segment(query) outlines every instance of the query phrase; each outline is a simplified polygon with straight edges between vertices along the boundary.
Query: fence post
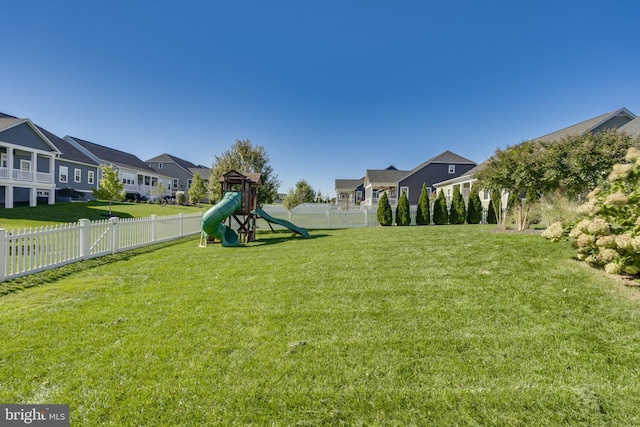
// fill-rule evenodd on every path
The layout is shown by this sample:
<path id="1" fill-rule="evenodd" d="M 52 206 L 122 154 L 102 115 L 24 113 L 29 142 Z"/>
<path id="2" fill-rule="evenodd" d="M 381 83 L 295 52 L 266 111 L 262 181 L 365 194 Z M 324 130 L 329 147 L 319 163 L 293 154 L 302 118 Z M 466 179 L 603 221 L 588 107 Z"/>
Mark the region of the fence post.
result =
<path id="1" fill-rule="evenodd" d="M 79 219 L 79 254 L 82 259 L 86 260 L 90 258 L 90 238 L 91 224 L 90 220 L 86 219 Z"/>
<path id="2" fill-rule="evenodd" d="M 0 227 L 0 282 L 3 282 L 6 278 L 7 257 L 8 253 L 7 248 L 8 237 L 8 233 L 6 229 Z"/>
<path id="3" fill-rule="evenodd" d="M 178 214 L 179 218 L 179 235 L 181 238 L 184 234 L 184 226 L 183 221 L 184 221 L 183 217 L 184 217 L 183 213 L 180 213 Z"/>
<path id="4" fill-rule="evenodd" d="M 151 215 L 151 243 L 155 243 L 157 239 L 157 215 Z"/>
<path id="5" fill-rule="evenodd" d="M 328 210 L 326 211 L 327 217 L 327 225 L 330 226 L 331 226 L 331 217 L 330 210 Z"/>
<path id="6" fill-rule="evenodd" d="M 118 232 L 118 228 L 119 218 L 117 217 L 111 217 L 109 220 L 111 224 L 111 232 L 112 254 L 114 254 L 119 251 L 118 250 L 119 240 Z"/>
<path id="7" fill-rule="evenodd" d="M 368 208 L 364 210 L 365 216 L 364 214 L 365 218 L 365 222 L 364 220 L 365 223 L 365 227 L 368 227 L 369 225 L 368 215 L 369 211 Z"/>

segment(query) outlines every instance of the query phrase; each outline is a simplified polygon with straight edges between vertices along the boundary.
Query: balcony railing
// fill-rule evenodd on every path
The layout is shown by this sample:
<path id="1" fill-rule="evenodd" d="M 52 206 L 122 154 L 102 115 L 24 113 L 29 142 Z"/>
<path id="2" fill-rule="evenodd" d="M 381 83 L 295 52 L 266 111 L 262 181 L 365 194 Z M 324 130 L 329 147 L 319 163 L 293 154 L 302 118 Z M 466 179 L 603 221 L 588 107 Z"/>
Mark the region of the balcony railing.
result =
<path id="1" fill-rule="evenodd" d="M 27 170 L 15 169 L 11 170 L 6 167 L 0 167 L 0 179 L 6 180 L 11 179 L 17 181 L 30 182 L 45 183 L 49 184 L 53 182 L 52 178 L 52 174 L 45 172 L 35 172 Z"/>

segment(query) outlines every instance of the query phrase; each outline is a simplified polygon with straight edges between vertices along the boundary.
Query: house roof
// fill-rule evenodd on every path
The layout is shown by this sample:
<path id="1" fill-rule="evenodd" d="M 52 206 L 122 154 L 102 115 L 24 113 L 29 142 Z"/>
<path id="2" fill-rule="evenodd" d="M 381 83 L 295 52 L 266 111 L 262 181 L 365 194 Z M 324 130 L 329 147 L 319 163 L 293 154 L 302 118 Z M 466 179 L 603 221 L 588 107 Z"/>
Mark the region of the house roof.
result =
<path id="1" fill-rule="evenodd" d="M 79 150 L 67 141 L 38 126 L 37 126 L 40 131 L 56 146 L 61 153 L 60 155 L 60 159 L 97 166 L 99 164 Z"/>
<path id="2" fill-rule="evenodd" d="M 387 169 L 383 170 L 370 170 L 370 169 L 366 171 L 366 178 L 370 184 L 375 183 L 387 183 L 391 184 L 396 183 L 411 173 L 411 171 L 397 170 L 391 170 Z"/>
<path id="3" fill-rule="evenodd" d="M 58 154 L 60 154 L 60 148 L 55 144 L 53 139 L 48 136 L 50 135 L 56 137 L 33 123 L 30 119 L 18 118 L 4 113 L 0 113 L 0 131 L 8 129 L 23 123 L 27 123 L 36 133 L 40 133 L 44 139 L 45 143 L 51 147 Z"/>
<path id="4" fill-rule="evenodd" d="M 336 179 L 335 182 L 335 189 L 338 190 L 353 190 L 364 183 L 364 177 L 360 179 Z"/>
<path id="5" fill-rule="evenodd" d="M 471 164 L 475 165 L 477 163 L 471 160 L 470 160 L 448 150 L 441 153 L 424 162 L 411 170 L 411 173 L 414 173 L 420 170 L 426 166 L 433 163 L 459 164 Z"/>
<path id="6" fill-rule="evenodd" d="M 632 120 L 636 118 L 635 115 L 625 108 L 606 113 L 579 123 L 533 139 L 532 141 L 556 141 L 569 136 L 575 135 L 579 136 L 595 129 L 609 120 L 617 116 L 623 116 Z"/>
<path id="7" fill-rule="evenodd" d="M 632 120 L 626 124 L 620 127 L 619 130 L 631 135 L 640 137 L 640 117 L 636 117 L 636 118 Z"/>
<path id="8" fill-rule="evenodd" d="M 462 182 L 475 181 L 474 175 L 485 167 L 486 161 L 476 166 L 463 174 L 463 175 L 433 184 L 434 187 L 439 187 Z"/>
<path id="9" fill-rule="evenodd" d="M 1 131 L 14 126 L 23 122 L 27 120 L 21 119 L 14 117 L 6 115 L 7 114 L 0 113 L 0 131 Z"/>
<path id="10" fill-rule="evenodd" d="M 65 138 L 70 138 L 82 147 L 101 160 L 110 163 L 117 165 L 126 166 L 136 169 L 142 170 L 146 170 L 157 173 L 156 171 L 140 159 L 134 155 L 129 153 L 107 147 L 75 137 L 68 136 Z"/>

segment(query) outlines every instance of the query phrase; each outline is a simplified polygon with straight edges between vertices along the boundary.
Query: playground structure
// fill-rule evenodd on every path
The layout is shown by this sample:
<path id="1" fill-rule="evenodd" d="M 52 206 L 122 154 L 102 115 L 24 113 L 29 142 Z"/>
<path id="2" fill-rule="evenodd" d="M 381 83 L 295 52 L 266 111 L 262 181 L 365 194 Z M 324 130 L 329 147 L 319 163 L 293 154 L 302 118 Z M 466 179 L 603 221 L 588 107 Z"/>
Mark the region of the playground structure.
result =
<path id="1" fill-rule="evenodd" d="M 310 237 L 306 229 L 299 227 L 287 221 L 271 217 L 257 206 L 257 187 L 262 184 L 262 175 L 258 173 L 242 173 L 232 170 L 220 177 L 222 199 L 204 214 L 201 221 L 201 231 L 200 247 L 206 247 L 209 242 L 214 242 L 217 238 L 224 247 L 238 246 L 240 242 L 248 243 L 255 240 L 256 226 L 256 220 L 258 216 L 266 220 L 272 230 L 271 223 L 283 226 L 306 238 Z M 232 228 L 233 219 L 238 226 L 237 231 Z"/>

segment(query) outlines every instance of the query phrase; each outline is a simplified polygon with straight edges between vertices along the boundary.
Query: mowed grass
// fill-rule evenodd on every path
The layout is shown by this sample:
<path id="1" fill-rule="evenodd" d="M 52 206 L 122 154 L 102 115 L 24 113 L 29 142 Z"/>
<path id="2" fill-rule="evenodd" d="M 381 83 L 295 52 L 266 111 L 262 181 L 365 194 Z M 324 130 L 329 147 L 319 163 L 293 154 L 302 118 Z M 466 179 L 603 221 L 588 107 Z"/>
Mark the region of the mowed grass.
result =
<path id="1" fill-rule="evenodd" d="M 197 239 L 190 239 L 77 272 L 48 283 L 0 297 L 0 403 L 68 403 L 71 409 L 71 425 L 103 426 L 302 425 L 640 425 L 640 309 L 636 290 L 622 287 L 619 283 L 572 260 L 573 252 L 567 243 L 552 244 L 533 234 L 497 233 L 487 226 L 445 226 L 437 227 L 383 227 L 343 230 L 313 230 L 309 241 L 285 232 L 259 232 L 257 242 L 235 248 L 199 248 Z"/>
<path id="2" fill-rule="evenodd" d="M 19 207 L 11 209 L 2 209 L 0 216 L 0 227 L 9 230 L 15 230 L 25 228 L 52 225 L 63 223 L 76 222 L 80 219 L 99 220 L 107 219 L 109 215 L 109 202 L 93 201 L 87 202 L 64 202 L 51 205 L 43 205 L 35 207 Z M 124 218 L 139 217 L 148 217 L 152 215 L 164 216 L 175 215 L 181 213 L 188 214 L 202 212 L 211 207 L 210 205 L 194 206 L 168 205 L 122 202 L 112 203 L 110 215 Z"/>

